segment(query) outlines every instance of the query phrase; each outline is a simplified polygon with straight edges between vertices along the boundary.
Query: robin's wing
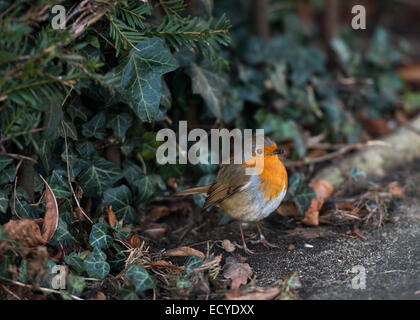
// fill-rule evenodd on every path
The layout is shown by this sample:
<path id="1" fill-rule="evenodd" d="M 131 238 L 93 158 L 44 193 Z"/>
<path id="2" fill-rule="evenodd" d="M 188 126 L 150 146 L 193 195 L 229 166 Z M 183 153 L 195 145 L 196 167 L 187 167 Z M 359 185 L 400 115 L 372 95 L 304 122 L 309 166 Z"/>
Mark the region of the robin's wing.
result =
<path id="1" fill-rule="evenodd" d="M 240 164 L 230 164 L 221 166 L 217 175 L 214 183 L 210 187 L 207 193 L 207 197 L 203 207 L 203 211 L 204 210 L 213 205 L 220 203 L 234 194 L 248 182 L 251 176 L 245 174 L 245 168 Z"/>

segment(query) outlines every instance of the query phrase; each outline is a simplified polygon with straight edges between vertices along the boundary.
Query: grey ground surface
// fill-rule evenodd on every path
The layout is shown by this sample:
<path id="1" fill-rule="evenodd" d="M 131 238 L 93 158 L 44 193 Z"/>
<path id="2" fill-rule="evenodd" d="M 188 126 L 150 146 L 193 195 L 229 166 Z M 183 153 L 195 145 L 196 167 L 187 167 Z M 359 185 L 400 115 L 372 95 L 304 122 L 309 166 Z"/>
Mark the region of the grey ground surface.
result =
<path id="1" fill-rule="evenodd" d="M 269 241 L 279 245 L 278 249 L 267 249 L 261 245 L 248 245 L 251 249 L 256 251 L 255 255 L 249 257 L 247 261 L 256 275 L 257 284 L 263 286 L 273 285 L 277 281 L 285 278 L 294 271 L 298 272 L 302 287 L 298 292 L 299 299 L 420 299 L 420 162 L 418 161 L 411 165 L 391 171 L 385 180 L 379 181 L 384 184 L 397 180 L 404 189 L 406 197 L 395 201 L 393 207 L 387 211 L 386 222 L 382 227 L 374 229 L 362 229 L 365 239 L 355 236 L 351 225 L 341 226 L 321 226 L 314 228 L 304 226 L 292 218 L 287 218 L 273 214 L 263 222 L 263 229 Z M 187 236 L 181 243 L 185 245 L 192 244 L 208 239 L 221 240 L 226 239 L 240 241 L 237 223 L 233 222 L 220 226 L 213 222 L 207 222 L 198 234 Z M 351 288 L 352 278 L 357 275 L 349 271 L 356 266 L 363 266 L 366 272 L 366 289 L 355 289 Z M 256 237 L 255 227 L 251 224 L 245 231 L 247 237 Z M 215 250 L 218 254 L 223 251 L 215 246 Z M 205 251 L 204 247 L 195 247 Z M 230 255 L 224 252 L 224 258 Z M 239 251 L 242 256 L 246 256 L 243 252 Z"/>

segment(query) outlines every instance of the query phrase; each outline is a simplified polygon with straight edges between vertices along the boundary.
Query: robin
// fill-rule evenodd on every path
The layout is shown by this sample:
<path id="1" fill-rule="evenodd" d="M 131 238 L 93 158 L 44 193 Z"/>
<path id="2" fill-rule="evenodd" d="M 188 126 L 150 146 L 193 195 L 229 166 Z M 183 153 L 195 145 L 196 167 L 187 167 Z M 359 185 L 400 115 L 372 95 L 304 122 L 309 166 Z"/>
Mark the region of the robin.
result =
<path id="1" fill-rule="evenodd" d="M 196 194 L 206 194 L 207 196 L 203 207 L 203 211 L 212 206 L 216 205 L 220 207 L 231 217 L 239 221 L 239 226 L 242 239 L 242 246 L 239 246 L 248 254 L 253 254 L 254 252 L 247 248 L 242 226 L 242 222 L 255 222 L 260 236 L 259 240 L 252 243 L 260 243 L 267 247 L 277 247 L 266 240 L 259 225 L 259 221 L 270 215 L 280 204 L 286 194 L 288 183 L 288 175 L 285 167 L 280 159 L 280 155 L 284 152 L 269 138 L 264 136 L 264 146 L 256 146 L 256 137 L 253 137 L 252 144 L 252 153 L 251 158 L 247 159 L 240 164 L 229 163 L 220 166 L 218 173 L 213 183 L 209 185 L 200 186 L 180 191 L 175 194 L 181 196 Z M 262 170 L 256 170 L 257 161 L 257 157 L 263 157 L 264 160 Z M 250 168 L 251 174 L 245 169 Z"/>

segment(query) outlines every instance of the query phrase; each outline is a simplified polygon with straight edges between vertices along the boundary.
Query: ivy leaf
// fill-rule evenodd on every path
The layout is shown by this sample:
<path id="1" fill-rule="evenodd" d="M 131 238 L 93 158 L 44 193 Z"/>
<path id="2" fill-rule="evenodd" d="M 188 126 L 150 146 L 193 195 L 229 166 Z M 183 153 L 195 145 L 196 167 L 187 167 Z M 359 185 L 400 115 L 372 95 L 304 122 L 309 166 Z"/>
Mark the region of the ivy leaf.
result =
<path id="1" fill-rule="evenodd" d="M 67 265 L 71 266 L 73 270 L 79 274 L 80 274 L 85 270 L 85 266 L 82 259 L 80 257 L 77 253 L 73 252 L 72 251 L 69 255 L 64 257 L 64 261 Z"/>
<path id="2" fill-rule="evenodd" d="M 186 263 L 186 268 L 184 272 L 186 275 L 190 274 L 193 270 L 201 265 L 203 261 L 202 259 L 194 255 L 193 255 L 189 257 Z"/>
<path id="3" fill-rule="evenodd" d="M 63 126 L 60 125 L 59 128 L 59 132 L 61 137 L 66 137 L 70 138 L 74 140 L 77 140 L 78 138 L 77 130 L 73 122 L 69 120 L 63 120 L 62 122 Z M 63 127 L 64 125 L 64 129 L 63 131 Z M 65 133 L 64 131 L 65 129 Z"/>
<path id="4" fill-rule="evenodd" d="M 113 211 L 117 215 L 118 219 L 124 219 L 125 222 L 129 223 L 133 222 L 135 215 L 134 209 L 130 205 L 132 198 L 132 194 L 129 188 L 124 185 L 115 188 L 109 189 L 104 192 L 104 201 L 107 206 L 112 205 Z"/>
<path id="5" fill-rule="evenodd" d="M 141 178 L 135 181 L 134 182 L 139 194 L 138 200 L 142 202 L 146 201 L 151 197 L 158 187 L 161 189 L 165 189 L 165 184 L 160 176 L 156 174 L 153 174 L 149 175 L 145 175 Z"/>
<path id="6" fill-rule="evenodd" d="M 139 42 L 130 52 L 111 73 L 113 76 L 113 82 L 119 92 L 130 104 L 137 116 L 144 121 L 151 122 L 154 120 L 157 114 L 160 101 L 162 88 L 161 79 L 164 74 L 174 70 L 178 67 L 178 63 L 165 46 L 162 40 L 158 38 L 152 38 Z"/>
<path id="7" fill-rule="evenodd" d="M 130 114 L 126 113 L 120 113 L 122 114 L 112 115 L 112 119 L 107 123 L 107 128 L 111 128 L 113 131 L 115 137 L 120 140 L 124 137 L 128 129 L 131 127 L 132 123 L 132 117 Z"/>
<path id="8" fill-rule="evenodd" d="M 85 279 L 82 277 L 74 275 L 71 273 L 70 272 L 67 278 L 68 292 L 73 295 L 80 296 L 82 293 L 85 287 L 86 283 L 85 284 Z"/>
<path id="9" fill-rule="evenodd" d="M 82 134 L 86 137 L 94 137 L 98 139 L 104 139 L 106 135 L 105 125 L 106 121 L 106 117 L 105 112 L 101 112 L 92 117 L 90 121 L 82 125 Z"/>
<path id="10" fill-rule="evenodd" d="M 86 169 L 79 175 L 79 181 L 83 189 L 85 195 L 89 197 L 102 196 L 103 192 L 111 187 L 116 182 L 124 176 L 121 169 L 113 163 L 99 157 L 95 158 L 91 165 Z"/>
<path id="11" fill-rule="evenodd" d="M 1 190 L 0 191 L 0 212 L 5 214 L 8 208 L 8 204 L 9 200 L 5 191 Z"/>
<path id="12" fill-rule="evenodd" d="M 211 71 L 203 67 L 199 67 L 198 65 L 193 63 L 191 67 L 192 90 L 194 94 L 198 94 L 201 95 L 210 111 L 218 118 L 220 119 L 221 117 L 222 99 L 224 90 L 228 87 L 228 83 L 227 78 L 217 73 Z"/>
<path id="13" fill-rule="evenodd" d="M 289 187 L 288 191 L 292 196 L 298 210 L 299 215 L 304 216 L 311 203 L 311 200 L 316 197 L 314 190 L 306 183 L 305 178 L 303 173 L 296 173 L 291 176 L 289 183 Z"/>
<path id="14" fill-rule="evenodd" d="M 10 183 L 14 181 L 16 172 L 16 169 L 12 164 L 4 169 L 0 170 L 0 182 L 3 183 Z"/>
<path id="15" fill-rule="evenodd" d="M 121 291 L 119 298 L 121 300 L 140 300 L 135 292 L 135 287 L 133 286 L 124 286 Z"/>
<path id="16" fill-rule="evenodd" d="M 108 248 L 111 241 L 112 241 L 112 237 L 107 234 L 108 230 L 108 226 L 103 220 L 93 225 L 92 228 L 89 238 L 89 242 L 93 247 L 102 248 Z"/>
<path id="17" fill-rule="evenodd" d="M 58 242 L 60 243 L 67 242 L 73 242 L 77 241 L 75 239 L 68 229 L 68 226 L 66 222 L 60 217 L 59 216 L 59 220 L 57 228 L 54 234 L 54 236 L 50 243 L 52 245 L 53 245 Z M 53 194 L 57 195 L 55 192 Z"/>
<path id="18" fill-rule="evenodd" d="M 134 284 L 136 289 L 136 292 L 139 293 L 145 291 L 145 290 L 155 288 L 156 283 L 155 282 L 155 278 L 151 275 L 148 272 L 144 267 L 139 265 L 131 264 L 127 269 L 125 273 L 125 278 L 130 284 L 130 282 Z"/>
<path id="19" fill-rule="evenodd" d="M 85 259 L 84 264 L 87 272 L 89 276 L 101 279 L 104 279 L 108 274 L 110 270 L 110 266 L 109 265 L 106 261 L 106 254 L 98 248 L 96 246 L 89 256 Z"/>
<path id="20" fill-rule="evenodd" d="M 12 159 L 8 157 L 2 156 L 0 154 L 0 172 L 5 168 L 11 163 L 13 162 L 13 159 Z"/>

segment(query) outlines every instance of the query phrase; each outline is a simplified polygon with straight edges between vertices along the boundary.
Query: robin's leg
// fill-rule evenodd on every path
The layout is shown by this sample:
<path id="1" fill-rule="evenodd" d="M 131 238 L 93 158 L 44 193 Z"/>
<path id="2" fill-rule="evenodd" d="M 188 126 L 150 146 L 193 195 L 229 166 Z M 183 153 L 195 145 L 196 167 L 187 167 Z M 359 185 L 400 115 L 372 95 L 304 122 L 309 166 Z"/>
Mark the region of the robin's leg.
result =
<path id="1" fill-rule="evenodd" d="M 253 244 L 260 243 L 267 247 L 277 248 L 280 247 L 267 241 L 264 236 L 262 232 L 262 230 L 258 222 L 255 222 L 259 233 L 260 235 L 260 239 L 255 241 L 251 241 Z"/>
<path id="2" fill-rule="evenodd" d="M 239 227 L 242 239 L 243 244 L 242 246 L 237 244 L 238 243 L 234 242 L 235 246 L 237 246 L 239 248 L 243 249 L 246 253 L 250 255 L 254 254 L 254 251 L 250 250 L 246 245 L 246 243 L 242 227 L 242 224 L 240 220 L 239 222 Z"/>

